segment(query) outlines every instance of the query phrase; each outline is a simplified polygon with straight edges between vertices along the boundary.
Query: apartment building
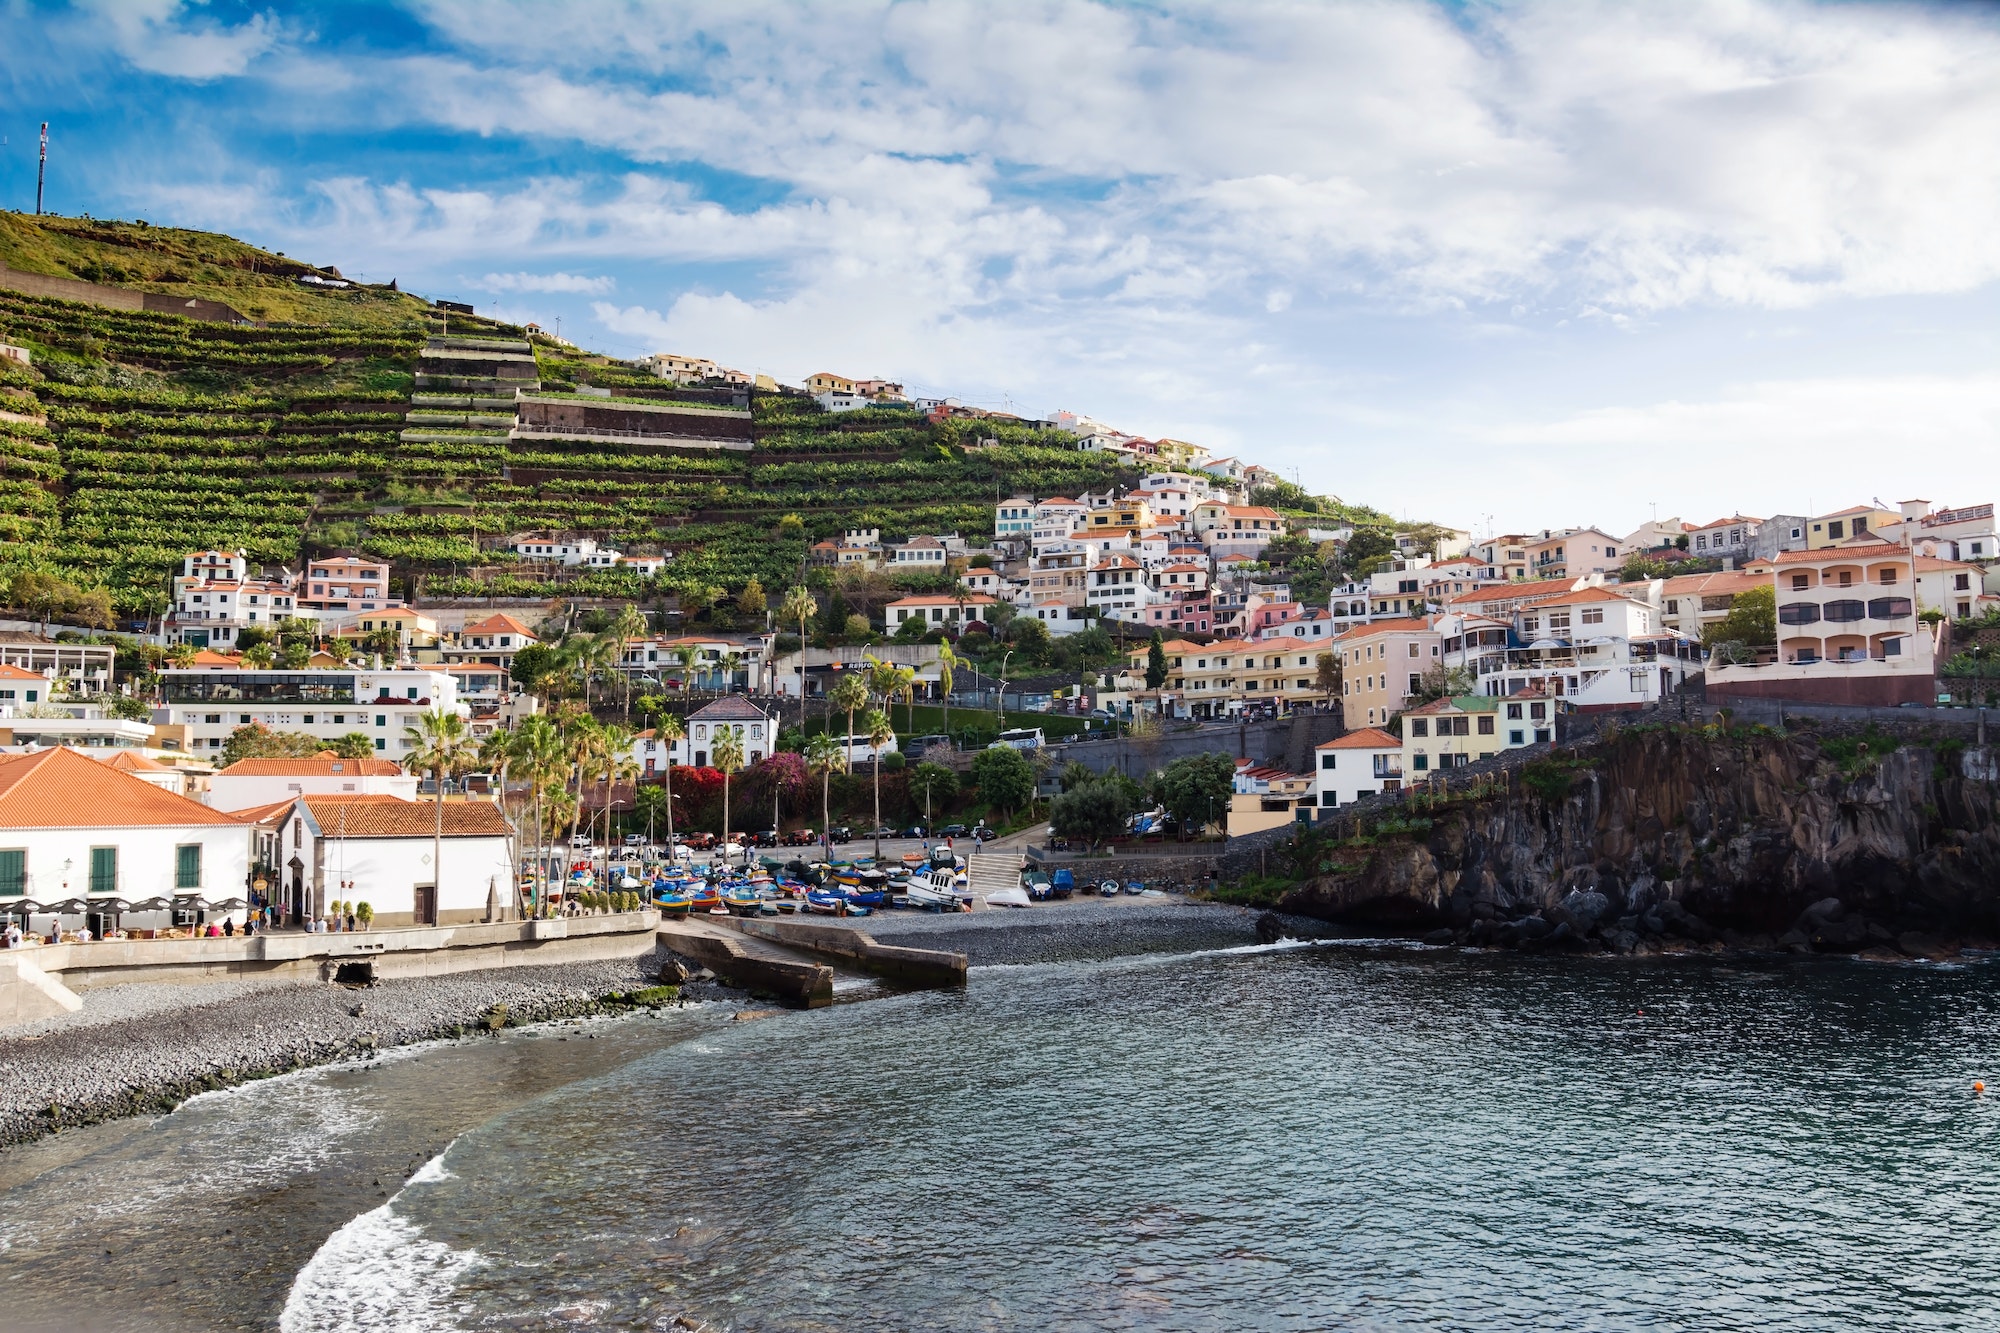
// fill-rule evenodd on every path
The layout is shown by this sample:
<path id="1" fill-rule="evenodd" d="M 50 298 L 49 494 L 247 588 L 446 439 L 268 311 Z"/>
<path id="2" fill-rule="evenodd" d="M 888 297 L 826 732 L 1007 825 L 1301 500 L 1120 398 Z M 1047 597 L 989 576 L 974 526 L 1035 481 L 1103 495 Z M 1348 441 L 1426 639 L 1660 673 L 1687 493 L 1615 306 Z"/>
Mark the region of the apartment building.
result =
<path id="1" fill-rule="evenodd" d="M 1117 555 L 1090 565 L 1086 584 L 1087 604 L 1103 618 L 1137 620 L 1144 618 L 1138 614 L 1155 600 L 1155 593 L 1144 570 L 1137 561 L 1126 555 Z"/>
<path id="2" fill-rule="evenodd" d="M 1876 505 L 1857 505 L 1807 520 L 1804 550 L 1816 551 L 1858 538 L 1870 537 L 1882 528 L 1900 526 L 1904 520 L 1903 513 Z"/>
<path id="3" fill-rule="evenodd" d="M 1035 500 L 1026 496 L 1015 496 L 996 505 L 994 530 L 996 538 L 1023 537 L 1032 539 L 1035 523 Z"/>
<path id="4" fill-rule="evenodd" d="M 1315 747 L 1314 792 L 1320 809 L 1336 809 L 1370 795 L 1399 789 L 1403 779 L 1403 739 L 1379 728 L 1370 727 L 1349 733 Z"/>
<path id="5" fill-rule="evenodd" d="M 1689 555 L 1741 560 L 1754 555 L 1758 533 L 1763 519 L 1737 514 L 1689 528 L 1686 534 L 1689 543 L 1687 548 Z"/>
<path id="6" fill-rule="evenodd" d="M 1443 636 L 1425 618 L 1402 618 L 1379 621 L 1352 629 L 1334 641 L 1334 649 L 1342 654 L 1342 701 L 1345 725 L 1350 731 L 1384 724 L 1404 709 L 1410 697 L 1419 691 L 1423 673 L 1441 660 Z"/>
<path id="7" fill-rule="evenodd" d="M 165 669 L 161 673 L 165 725 L 186 728 L 189 752 L 219 751 L 232 731 L 243 725 L 260 725 L 273 731 L 302 732 L 330 742 L 356 732 L 369 736 L 378 755 L 399 760 L 416 744 L 407 733 L 420 714 L 436 709 L 468 714 L 458 697 L 456 682 L 448 672 L 421 668 L 274 670 L 252 670 L 233 662 L 221 666 Z"/>
<path id="8" fill-rule="evenodd" d="M 1747 569 L 1679 576 L 1662 580 L 1659 593 L 1662 627 L 1689 638 L 1699 639 L 1705 627 L 1725 617 L 1740 594 L 1753 588 L 1771 584 L 1768 566 Z"/>
<path id="9" fill-rule="evenodd" d="M 245 628 L 269 629 L 274 623 L 298 614 L 296 595 L 289 578 L 273 580 L 250 577 L 245 552 L 199 551 L 184 557 L 182 572 L 173 579 L 172 606 L 165 627 L 172 642 L 224 650 L 231 648 Z"/>
<path id="10" fill-rule="evenodd" d="M 1617 539 L 1595 528 L 1545 531 L 1539 539 L 1532 539 L 1525 544 L 1527 577 L 1531 579 L 1563 578 L 1571 579 L 1614 571 L 1621 567 Z"/>
<path id="11" fill-rule="evenodd" d="M 386 609 L 403 605 L 402 599 L 390 596 L 388 564 L 353 556 L 341 556 L 307 562 L 305 575 L 297 589 L 297 605 L 302 610 L 323 613 Z"/>
<path id="12" fill-rule="evenodd" d="M 944 594 L 924 594 L 905 598 L 889 603 L 885 609 L 886 625 L 892 634 L 898 632 L 907 620 L 915 619 L 931 627 L 941 627 L 982 618 L 983 609 L 997 604 L 995 598 L 979 594 L 965 594 L 958 597 Z"/>

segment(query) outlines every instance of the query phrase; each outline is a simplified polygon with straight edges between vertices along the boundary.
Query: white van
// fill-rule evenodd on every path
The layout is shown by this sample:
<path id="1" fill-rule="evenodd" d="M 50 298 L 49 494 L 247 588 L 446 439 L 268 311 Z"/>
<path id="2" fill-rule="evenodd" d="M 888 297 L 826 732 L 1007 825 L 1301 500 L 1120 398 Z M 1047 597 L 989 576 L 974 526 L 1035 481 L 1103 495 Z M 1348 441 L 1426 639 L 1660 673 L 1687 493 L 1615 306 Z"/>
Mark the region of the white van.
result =
<path id="1" fill-rule="evenodd" d="M 866 734 L 846 736 L 846 757 L 849 762 L 871 762 L 878 759 L 878 751 Z M 893 753 L 898 751 L 898 745 L 895 737 L 891 736 L 881 748 L 879 754 Z"/>
<path id="2" fill-rule="evenodd" d="M 1042 748 L 1045 743 L 1043 730 L 1036 729 L 1016 729 L 1001 731 L 999 738 L 987 748 L 1011 748 L 1024 751 L 1032 751 Z"/>

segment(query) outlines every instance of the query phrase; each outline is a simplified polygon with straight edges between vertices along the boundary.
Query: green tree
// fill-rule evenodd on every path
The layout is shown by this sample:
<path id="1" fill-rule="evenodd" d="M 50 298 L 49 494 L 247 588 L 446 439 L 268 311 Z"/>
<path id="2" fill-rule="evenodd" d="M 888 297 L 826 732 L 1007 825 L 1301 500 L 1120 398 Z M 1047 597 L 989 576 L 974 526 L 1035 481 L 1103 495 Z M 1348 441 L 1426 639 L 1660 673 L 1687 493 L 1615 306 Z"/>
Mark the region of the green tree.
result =
<path id="1" fill-rule="evenodd" d="M 535 643 L 524 646 L 515 654 L 509 666 L 510 677 L 524 689 L 532 693 L 540 694 L 545 681 L 559 670 L 562 661 L 557 649 L 547 644 Z"/>
<path id="2" fill-rule="evenodd" d="M 1116 774 L 1082 783 L 1056 797 L 1050 808 L 1050 829 L 1057 837 L 1086 840 L 1092 848 L 1122 832 L 1134 806 L 1128 784 Z"/>
<path id="3" fill-rule="evenodd" d="M 907 781 L 910 794 L 924 802 L 926 830 L 932 825 L 934 802 L 950 799 L 958 790 L 958 780 L 955 771 L 941 764 L 925 761 L 917 764 L 910 771 Z"/>
<path id="4" fill-rule="evenodd" d="M 654 728 L 655 737 L 666 747 L 666 760 L 662 785 L 666 793 L 666 817 L 668 838 L 671 845 L 674 834 L 671 792 L 671 772 L 674 765 L 675 746 L 686 737 L 685 724 L 678 714 L 665 713 Z"/>
<path id="5" fill-rule="evenodd" d="M 276 656 L 269 642 L 260 642 L 251 646 L 242 653 L 241 660 L 243 666 L 255 670 L 268 670 L 276 665 Z"/>
<path id="6" fill-rule="evenodd" d="M 224 768 L 242 759 L 260 758 L 311 757 L 326 746 L 318 737 L 296 732 L 274 732 L 257 723 L 236 727 L 226 739 L 219 759 Z"/>
<path id="7" fill-rule="evenodd" d="M 448 778 L 466 770 L 477 757 L 477 745 L 464 719 L 455 711 L 435 708 L 418 716 L 415 724 L 406 728 L 406 736 L 415 744 L 407 760 L 410 767 L 431 772 L 434 780 L 434 844 L 431 865 L 434 911 L 442 885 L 442 813 L 445 782 Z M 417 924 L 437 924 L 433 921 Z"/>
<path id="8" fill-rule="evenodd" d="M 1477 689 L 1477 677 L 1470 667 L 1448 667 L 1441 663 L 1431 664 L 1420 676 L 1417 688 L 1411 696 L 1414 703 L 1427 703 L 1438 699 L 1473 694 Z"/>
<path id="9" fill-rule="evenodd" d="M 1343 563 L 1349 576 L 1359 576 L 1385 566 L 1396 549 L 1392 534 L 1386 528 L 1364 527 L 1355 530 L 1345 546 Z"/>
<path id="10" fill-rule="evenodd" d="M 122 695 L 112 695 L 107 702 L 107 711 L 112 717 L 126 720 L 147 721 L 151 719 L 152 713 L 151 707 L 146 701 L 132 696 Z"/>
<path id="11" fill-rule="evenodd" d="M 1168 677 L 1168 666 L 1162 638 L 1159 631 L 1155 630 L 1152 635 L 1148 650 L 1147 664 L 1145 675 L 1146 687 L 1150 690 L 1159 690 Z"/>
<path id="12" fill-rule="evenodd" d="M 1343 682 L 1343 673 L 1340 654 L 1332 651 L 1321 651 L 1316 658 L 1315 689 L 1333 698 L 1340 695 Z"/>
<path id="13" fill-rule="evenodd" d="M 820 775 L 822 782 L 822 840 L 827 858 L 831 858 L 830 821 L 830 778 L 832 773 L 842 767 L 846 758 L 846 749 L 832 736 L 824 731 L 808 738 L 803 755 L 809 773 Z"/>
<path id="14" fill-rule="evenodd" d="M 1224 753 L 1210 752 L 1177 759 L 1155 774 L 1152 784 L 1152 797 L 1175 817 L 1183 833 L 1190 826 L 1204 826 L 1227 814 L 1233 792 L 1236 764 L 1232 757 Z"/>
<path id="15" fill-rule="evenodd" d="M 1761 584 L 1736 595 L 1726 616 L 1703 628 L 1702 639 L 1705 647 L 1732 657 L 1747 656 L 1755 647 L 1776 645 L 1777 637 L 1775 587 L 1769 584 Z"/>
<path id="16" fill-rule="evenodd" d="M 710 751 L 711 765 L 723 773 L 724 780 L 723 803 L 723 840 L 726 845 L 729 840 L 730 818 L 730 790 L 731 774 L 742 768 L 744 761 L 744 745 L 735 728 L 728 726 L 718 726 Z"/>
<path id="17" fill-rule="evenodd" d="M 327 748 L 339 757 L 345 759 L 359 759 L 370 758 L 375 755 L 375 745 L 373 740 L 367 733 L 356 731 L 346 733 L 328 744 Z"/>
<path id="18" fill-rule="evenodd" d="M 895 735 L 893 727 L 885 712 L 880 709 L 871 709 L 862 720 L 870 743 L 876 755 L 876 760 L 873 765 L 874 826 L 880 830 L 880 777 L 883 766 L 882 759 L 882 748 L 893 742 Z M 882 855 L 879 832 L 874 838 L 874 856 L 879 861 Z"/>
<path id="19" fill-rule="evenodd" d="M 859 671 L 842 672 L 841 677 L 827 694 L 829 706 L 846 714 L 846 727 L 841 736 L 845 754 L 847 738 L 854 735 L 854 714 L 868 703 L 869 695 L 865 672 Z"/>
<path id="20" fill-rule="evenodd" d="M 986 749 L 975 758 L 972 769 L 974 779 L 983 798 L 995 809 L 1011 813 L 1030 802 L 1034 796 L 1035 777 L 1033 766 L 1019 751 L 1010 747 Z"/>
<path id="21" fill-rule="evenodd" d="M 761 617 L 765 614 L 767 607 L 767 597 L 761 581 L 753 576 L 747 582 L 737 596 L 737 609 L 746 616 Z"/>

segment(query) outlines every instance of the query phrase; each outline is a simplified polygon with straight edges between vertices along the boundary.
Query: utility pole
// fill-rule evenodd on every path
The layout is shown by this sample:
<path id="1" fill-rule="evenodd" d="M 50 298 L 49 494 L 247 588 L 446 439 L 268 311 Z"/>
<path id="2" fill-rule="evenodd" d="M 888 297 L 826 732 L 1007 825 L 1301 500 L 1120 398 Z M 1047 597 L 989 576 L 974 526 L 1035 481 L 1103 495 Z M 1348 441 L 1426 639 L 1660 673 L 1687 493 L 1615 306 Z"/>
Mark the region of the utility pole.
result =
<path id="1" fill-rule="evenodd" d="M 40 216 L 43 212 L 44 184 L 48 142 L 48 123 L 43 121 L 40 128 L 40 142 L 37 180 L 36 215 Z"/>

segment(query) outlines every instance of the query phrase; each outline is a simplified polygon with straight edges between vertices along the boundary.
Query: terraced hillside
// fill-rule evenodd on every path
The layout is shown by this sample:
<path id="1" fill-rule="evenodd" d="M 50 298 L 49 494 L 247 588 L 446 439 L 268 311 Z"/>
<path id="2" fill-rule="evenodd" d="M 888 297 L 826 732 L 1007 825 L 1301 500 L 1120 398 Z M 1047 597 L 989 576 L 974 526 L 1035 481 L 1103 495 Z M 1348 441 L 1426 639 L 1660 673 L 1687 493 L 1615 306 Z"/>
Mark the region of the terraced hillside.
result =
<path id="1" fill-rule="evenodd" d="M 87 588 L 104 587 L 127 616 L 160 610 L 171 570 L 187 550 L 242 547 L 258 562 L 295 564 L 302 556 L 354 549 L 389 559 L 425 595 L 644 595 L 672 587 L 739 589 L 753 576 L 772 588 L 796 578 L 809 542 L 851 526 L 877 526 L 889 537 L 925 531 L 991 532 L 993 501 L 1006 495 L 1099 489 L 1121 478 L 1115 466 L 1020 425 L 968 420 L 931 424 L 903 409 L 827 414 L 797 395 L 673 389 L 632 368 L 454 313 L 448 340 L 436 313 L 408 296 L 357 306 L 288 305 L 315 323 L 233 324 L 0 291 L 0 341 L 29 348 L 33 367 L 0 361 L 0 575 L 35 567 Z M 519 563 L 507 548 L 509 535 L 526 531 L 594 535 L 629 552 L 673 555 L 657 585 L 625 571 L 598 571 L 576 578 Z M 202 285 L 201 296 L 251 314 L 262 277 L 243 287 L 219 279 Z M 119 275 L 88 259 L 65 271 L 98 283 Z"/>

